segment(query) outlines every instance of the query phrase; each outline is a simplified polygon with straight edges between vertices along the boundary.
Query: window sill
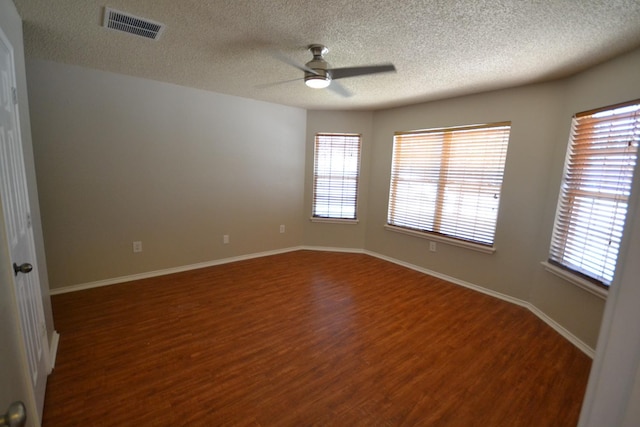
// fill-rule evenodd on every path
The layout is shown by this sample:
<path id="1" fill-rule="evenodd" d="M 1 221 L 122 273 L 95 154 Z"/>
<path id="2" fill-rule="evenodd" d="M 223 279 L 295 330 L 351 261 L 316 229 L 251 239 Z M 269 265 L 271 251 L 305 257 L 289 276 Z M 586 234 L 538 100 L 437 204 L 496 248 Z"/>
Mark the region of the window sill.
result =
<path id="1" fill-rule="evenodd" d="M 327 218 L 311 217 L 310 220 L 311 222 L 322 223 L 328 223 L 349 224 L 358 224 L 360 220 L 354 219 L 347 219 L 331 218 Z"/>
<path id="2" fill-rule="evenodd" d="M 549 263 L 546 261 L 540 262 L 547 271 L 573 284 L 602 299 L 606 300 L 608 294 L 608 290 L 602 288 L 578 276 Z"/>
<path id="3" fill-rule="evenodd" d="M 416 237 L 422 238 L 427 240 L 439 242 L 450 245 L 464 248 L 488 254 L 493 254 L 496 250 L 495 248 L 473 243 L 455 239 L 444 237 L 438 235 L 416 231 L 386 224 L 384 226 L 387 230 Z"/>

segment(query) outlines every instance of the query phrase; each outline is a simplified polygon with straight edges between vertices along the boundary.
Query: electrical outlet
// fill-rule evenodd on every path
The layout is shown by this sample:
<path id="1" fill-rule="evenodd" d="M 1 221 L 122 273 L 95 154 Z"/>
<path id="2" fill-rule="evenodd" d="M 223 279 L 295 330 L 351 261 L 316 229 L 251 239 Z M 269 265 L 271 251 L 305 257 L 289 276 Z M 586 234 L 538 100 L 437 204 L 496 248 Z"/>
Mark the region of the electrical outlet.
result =
<path id="1" fill-rule="evenodd" d="M 223 235 L 223 242 L 224 244 L 228 244 L 230 240 L 229 239 L 229 235 Z"/>
<path id="2" fill-rule="evenodd" d="M 285 225 L 280 225 L 279 232 L 281 233 L 285 233 Z"/>
<path id="3" fill-rule="evenodd" d="M 436 252 L 436 242 L 430 241 L 429 244 L 429 250 L 432 252 Z"/>
<path id="4" fill-rule="evenodd" d="M 134 253 L 138 253 L 142 252 L 142 242 L 140 241 L 134 241 L 133 244 L 133 251 Z"/>

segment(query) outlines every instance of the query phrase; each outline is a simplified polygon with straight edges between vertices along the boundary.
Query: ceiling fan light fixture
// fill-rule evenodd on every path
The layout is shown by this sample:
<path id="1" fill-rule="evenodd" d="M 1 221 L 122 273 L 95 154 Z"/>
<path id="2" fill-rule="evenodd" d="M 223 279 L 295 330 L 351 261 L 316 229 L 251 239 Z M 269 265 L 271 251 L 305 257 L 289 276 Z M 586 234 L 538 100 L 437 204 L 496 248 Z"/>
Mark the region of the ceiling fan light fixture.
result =
<path id="1" fill-rule="evenodd" d="M 320 89 L 325 88 L 329 86 L 331 80 L 327 77 L 319 75 L 313 75 L 305 77 L 305 83 L 308 87 L 316 89 Z"/>

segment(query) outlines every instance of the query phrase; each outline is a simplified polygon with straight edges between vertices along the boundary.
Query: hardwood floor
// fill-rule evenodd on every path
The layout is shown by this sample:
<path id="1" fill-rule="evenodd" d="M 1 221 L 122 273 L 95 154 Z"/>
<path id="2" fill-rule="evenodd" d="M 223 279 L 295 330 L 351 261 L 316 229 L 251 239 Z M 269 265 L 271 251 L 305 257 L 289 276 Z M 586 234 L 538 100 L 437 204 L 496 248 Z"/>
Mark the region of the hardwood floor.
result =
<path id="1" fill-rule="evenodd" d="M 52 297 L 56 328 L 61 334 L 56 368 L 49 379 L 44 414 L 44 426 L 399 426 L 576 426 L 591 360 L 528 310 L 367 255 L 300 251 Z"/>

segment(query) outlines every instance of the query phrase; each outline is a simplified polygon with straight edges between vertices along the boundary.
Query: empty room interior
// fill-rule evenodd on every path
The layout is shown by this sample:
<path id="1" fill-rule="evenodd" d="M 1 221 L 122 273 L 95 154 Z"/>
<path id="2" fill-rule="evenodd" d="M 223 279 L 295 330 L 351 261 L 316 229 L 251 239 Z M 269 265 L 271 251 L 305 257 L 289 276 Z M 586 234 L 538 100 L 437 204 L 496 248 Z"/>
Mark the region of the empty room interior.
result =
<path id="1" fill-rule="evenodd" d="M 26 412 L 27 426 L 210 425 L 640 426 L 640 195 L 636 162 L 640 133 L 640 2 L 636 0 L 531 2 L 507 1 L 199 1 L 0 0 L 3 70 L 1 279 L 0 413 Z"/>

